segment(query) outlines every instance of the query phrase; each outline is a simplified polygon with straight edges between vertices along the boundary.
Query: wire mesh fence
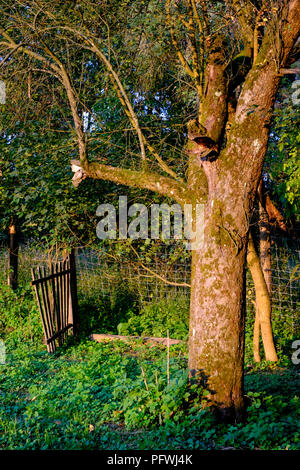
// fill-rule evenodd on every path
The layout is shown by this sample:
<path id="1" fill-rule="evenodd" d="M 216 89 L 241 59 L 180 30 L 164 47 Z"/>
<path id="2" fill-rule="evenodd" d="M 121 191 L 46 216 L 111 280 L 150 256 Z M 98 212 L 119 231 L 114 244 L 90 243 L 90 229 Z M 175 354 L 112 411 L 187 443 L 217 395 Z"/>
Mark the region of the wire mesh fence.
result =
<path id="1" fill-rule="evenodd" d="M 108 249 L 77 248 L 76 253 L 77 276 L 79 299 L 84 300 L 88 298 L 111 297 L 117 295 L 119 290 L 133 294 L 141 305 L 151 302 L 157 302 L 169 296 L 176 296 L 180 295 L 189 297 L 190 293 L 189 287 L 191 270 L 190 253 L 185 250 L 176 254 L 173 246 L 160 244 L 151 256 L 147 257 L 147 246 L 143 255 L 136 253 L 138 258 L 124 251 L 120 256 L 112 256 Z M 295 333 L 300 332 L 299 318 L 300 304 L 300 245 L 299 241 L 286 238 L 273 237 L 271 244 L 272 276 L 272 319 L 284 322 L 288 322 Z M 30 282 L 30 269 L 39 265 L 46 265 L 53 260 L 53 253 L 48 253 L 40 249 L 27 246 L 21 246 L 19 252 L 19 285 Z M 255 313 L 255 291 L 250 272 L 247 270 L 247 282 L 246 301 L 247 315 L 253 317 Z M 8 253 L 3 247 L 0 251 L 0 276 L 7 278 Z"/>
<path id="2" fill-rule="evenodd" d="M 110 295 L 114 288 L 122 283 L 130 290 L 134 290 L 141 304 L 161 299 L 172 293 L 172 295 L 180 293 L 189 297 L 190 267 L 188 260 L 178 260 L 174 262 L 166 260 L 166 250 L 160 252 L 150 261 L 142 261 L 142 263 L 129 257 L 120 259 L 109 260 L 104 252 L 93 252 L 84 250 L 80 250 L 76 256 L 77 264 L 79 291 L 84 292 L 100 289 L 103 295 Z"/>

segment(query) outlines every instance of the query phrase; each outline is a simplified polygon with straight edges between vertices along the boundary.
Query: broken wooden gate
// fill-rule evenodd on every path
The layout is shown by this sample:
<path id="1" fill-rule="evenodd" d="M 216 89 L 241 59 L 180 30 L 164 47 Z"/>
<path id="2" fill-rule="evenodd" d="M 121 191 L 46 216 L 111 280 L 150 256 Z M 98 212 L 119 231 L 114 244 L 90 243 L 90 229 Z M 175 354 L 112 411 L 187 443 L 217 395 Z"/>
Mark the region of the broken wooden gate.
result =
<path id="1" fill-rule="evenodd" d="M 31 268 L 32 280 L 31 284 L 34 288 L 41 317 L 46 344 L 48 352 L 55 352 L 57 346 L 62 345 L 66 337 L 71 333 L 76 334 L 77 330 L 77 295 L 75 258 L 73 250 L 72 253 L 63 261 L 52 263 L 49 268 L 43 267 Z"/>

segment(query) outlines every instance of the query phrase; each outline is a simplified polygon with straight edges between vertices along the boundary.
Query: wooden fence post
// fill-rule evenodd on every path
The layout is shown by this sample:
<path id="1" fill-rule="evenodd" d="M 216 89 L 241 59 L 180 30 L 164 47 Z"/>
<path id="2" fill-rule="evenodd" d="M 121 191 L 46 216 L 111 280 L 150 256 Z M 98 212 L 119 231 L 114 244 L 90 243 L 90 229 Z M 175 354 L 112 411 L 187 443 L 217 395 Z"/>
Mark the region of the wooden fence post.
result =
<path id="1" fill-rule="evenodd" d="M 8 271 L 9 269 L 8 276 L 8 284 L 13 290 L 17 289 L 18 283 L 18 249 L 19 249 L 17 229 L 15 223 L 11 223 L 9 227 L 9 250 Z"/>
<path id="2" fill-rule="evenodd" d="M 72 304 L 73 326 L 73 333 L 75 337 L 78 333 L 79 323 L 78 308 L 77 285 L 76 265 L 75 252 L 74 248 L 73 247 L 69 256 L 70 262 L 70 292 Z"/>

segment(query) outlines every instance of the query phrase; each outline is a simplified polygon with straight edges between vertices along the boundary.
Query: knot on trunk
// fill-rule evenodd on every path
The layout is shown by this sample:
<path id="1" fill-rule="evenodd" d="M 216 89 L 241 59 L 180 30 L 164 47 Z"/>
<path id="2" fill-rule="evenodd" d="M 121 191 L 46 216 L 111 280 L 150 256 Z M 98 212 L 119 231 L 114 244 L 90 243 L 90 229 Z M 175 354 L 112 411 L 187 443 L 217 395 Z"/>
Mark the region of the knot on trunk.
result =
<path id="1" fill-rule="evenodd" d="M 187 154 L 199 154 L 201 161 L 214 161 L 218 154 L 218 144 L 212 139 L 207 135 L 207 129 L 202 125 L 197 121 L 199 120 L 194 119 L 188 123 L 187 127 L 188 133 L 188 143 L 186 148 Z"/>

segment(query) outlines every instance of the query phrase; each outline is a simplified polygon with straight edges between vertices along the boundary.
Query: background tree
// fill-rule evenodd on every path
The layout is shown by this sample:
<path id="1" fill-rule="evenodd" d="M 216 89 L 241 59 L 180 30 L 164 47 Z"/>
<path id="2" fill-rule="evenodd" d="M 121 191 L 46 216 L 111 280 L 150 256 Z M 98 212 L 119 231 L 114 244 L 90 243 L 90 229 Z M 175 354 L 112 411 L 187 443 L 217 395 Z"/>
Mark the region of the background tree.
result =
<path id="1" fill-rule="evenodd" d="M 294 237 L 300 210 L 297 205 L 299 198 L 300 169 L 297 156 L 299 145 L 299 137 L 295 125 L 299 118 L 299 110 L 297 98 L 297 62 L 290 68 L 281 72 L 286 75 L 282 81 L 276 100 L 269 141 L 267 154 L 263 172 L 263 176 L 258 188 L 258 232 L 259 258 L 262 270 L 263 278 L 260 272 L 255 273 L 256 281 L 260 287 L 262 301 L 261 310 L 266 312 L 265 317 L 271 319 L 272 287 L 271 242 L 272 233 L 279 229 L 285 235 Z M 254 347 L 254 357 L 256 361 L 260 361 L 259 344 L 260 335 L 259 312 L 259 306 L 257 302 L 253 341 Z M 273 347 L 269 352 L 265 350 L 266 358 L 270 360 L 276 360 Z M 252 244 L 252 257 L 256 259 L 254 243 Z M 259 263 L 255 263 L 259 272 Z M 256 296 L 256 303 L 260 296 Z"/>

